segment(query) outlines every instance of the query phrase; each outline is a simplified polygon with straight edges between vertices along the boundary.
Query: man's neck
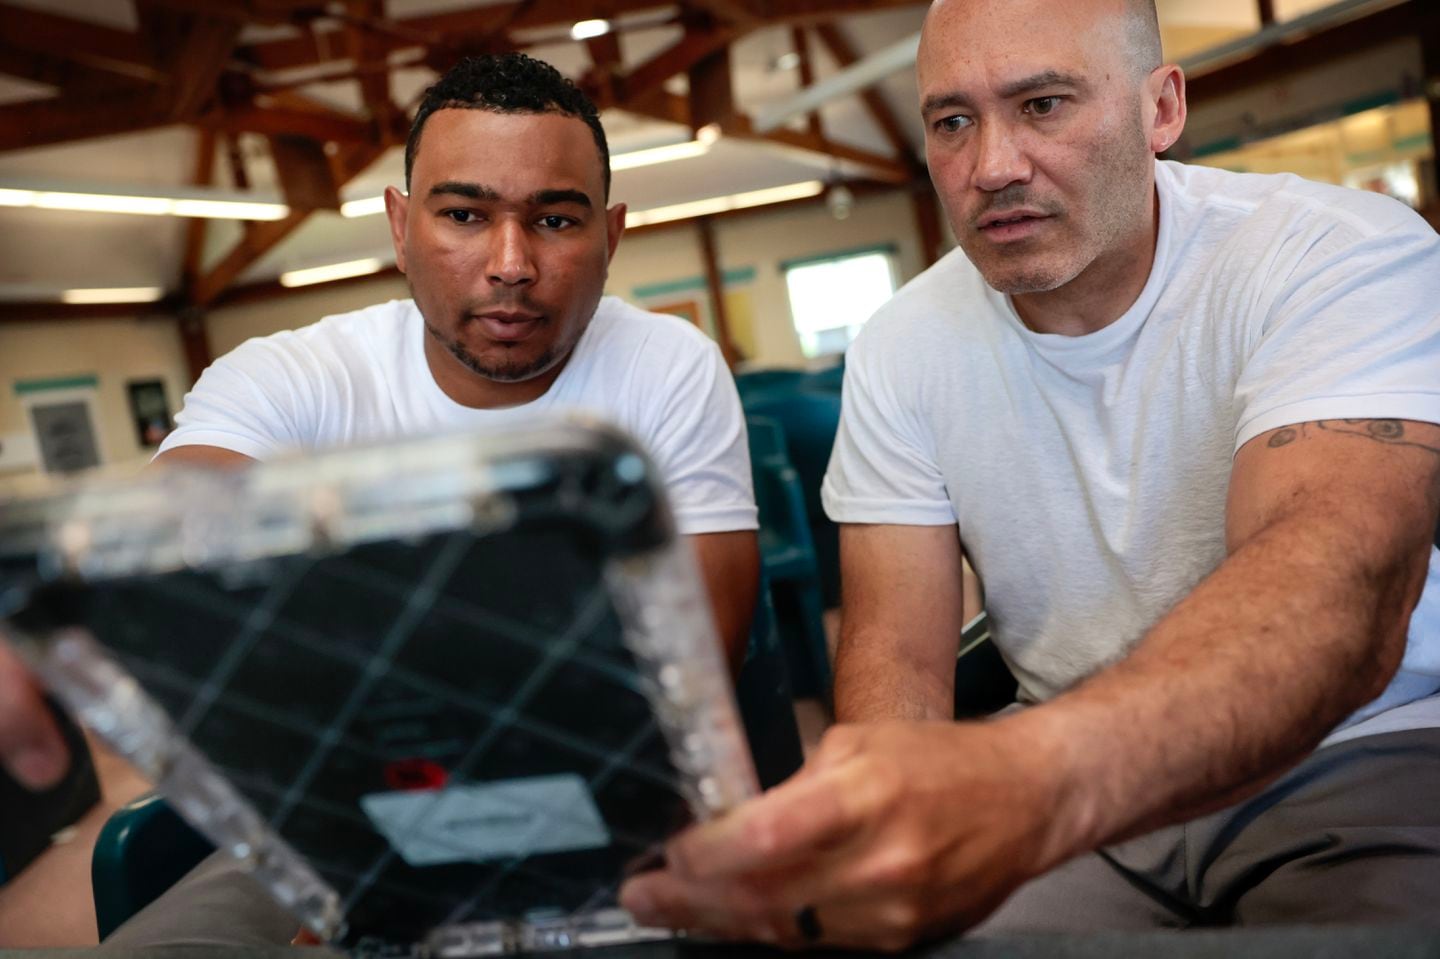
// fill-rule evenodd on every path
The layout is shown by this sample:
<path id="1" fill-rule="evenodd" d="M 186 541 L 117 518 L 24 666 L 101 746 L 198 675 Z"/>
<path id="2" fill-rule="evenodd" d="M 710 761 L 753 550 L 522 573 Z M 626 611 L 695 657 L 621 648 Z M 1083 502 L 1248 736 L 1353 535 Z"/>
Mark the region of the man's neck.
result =
<path id="1" fill-rule="evenodd" d="M 1147 283 L 1154 263 L 1159 224 L 1159 209 L 1156 192 L 1152 190 L 1143 226 L 1126 242 L 1099 257 L 1070 282 L 1055 290 L 1041 293 L 1017 294 L 1011 297 L 1016 312 L 1029 329 L 1040 333 L 1080 336 L 1098 331 L 1120 318 L 1136 302 Z"/>
<path id="2" fill-rule="evenodd" d="M 462 406 L 477 409 L 494 409 L 518 406 L 534 401 L 548 391 L 570 360 L 569 354 L 553 367 L 540 375 L 518 382 L 501 382 L 486 378 L 465 365 L 431 335 L 427 332 L 424 338 L 424 353 L 427 365 L 437 385 L 451 400 Z"/>

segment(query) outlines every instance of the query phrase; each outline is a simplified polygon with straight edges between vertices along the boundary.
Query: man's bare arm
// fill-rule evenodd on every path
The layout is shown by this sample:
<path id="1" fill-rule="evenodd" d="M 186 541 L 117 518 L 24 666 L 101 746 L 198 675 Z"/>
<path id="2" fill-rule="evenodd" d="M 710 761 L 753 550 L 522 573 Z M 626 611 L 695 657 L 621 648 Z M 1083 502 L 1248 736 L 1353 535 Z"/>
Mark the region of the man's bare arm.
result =
<path id="1" fill-rule="evenodd" d="M 1064 855 L 1218 809 L 1254 791 L 1310 751 L 1340 720 L 1383 691 L 1402 658 L 1410 616 L 1423 588 L 1440 504 L 1440 426 L 1396 420 L 1321 421 L 1272 431 L 1248 442 L 1235 458 L 1227 514 L 1228 559 L 1150 631 L 1129 657 L 1050 703 L 1009 720 L 1013 733 L 1045 743 L 1063 755 L 1061 790 L 1071 797 L 1054 849 Z"/>
<path id="2" fill-rule="evenodd" d="M 716 625 L 732 675 L 737 675 L 745 656 L 758 590 L 760 564 L 757 535 L 753 530 L 694 534 L 686 537 L 694 550 L 711 605 Z"/>
<path id="3" fill-rule="evenodd" d="M 867 722 L 889 719 L 949 719 L 954 715 L 954 667 L 964 618 L 961 547 L 955 526 L 845 525 L 841 528 L 842 579 L 844 584 L 841 635 L 835 666 L 835 709 L 838 722 Z"/>
<path id="4" fill-rule="evenodd" d="M 230 468 L 249 465 L 257 462 L 252 458 L 233 451 L 217 447 L 204 445 L 188 445 L 174 448 L 158 455 L 154 460 L 154 464 L 169 466 L 176 465 L 218 468 Z"/>

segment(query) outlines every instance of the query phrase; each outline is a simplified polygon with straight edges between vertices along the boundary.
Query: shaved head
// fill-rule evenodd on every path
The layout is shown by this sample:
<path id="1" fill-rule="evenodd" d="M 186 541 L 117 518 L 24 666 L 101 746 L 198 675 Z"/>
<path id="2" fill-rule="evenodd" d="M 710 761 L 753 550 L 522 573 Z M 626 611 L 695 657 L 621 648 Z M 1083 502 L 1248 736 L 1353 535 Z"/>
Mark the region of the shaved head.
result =
<path id="1" fill-rule="evenodd" d="M 917 77 L 925 126 L 928 167 L 961 246 L 994 288 L 1016 296 L 1059 291 L 1084 274 L 1102 289 L 1117 266 L 1136 260 L 1153 226 L 1153 167 L 1156 153 L 1172 145 L 1183 125 L 1183 73 L 1164 65 L 1155 0 L 938 0 L 928 10 L 917 60 Z"/>

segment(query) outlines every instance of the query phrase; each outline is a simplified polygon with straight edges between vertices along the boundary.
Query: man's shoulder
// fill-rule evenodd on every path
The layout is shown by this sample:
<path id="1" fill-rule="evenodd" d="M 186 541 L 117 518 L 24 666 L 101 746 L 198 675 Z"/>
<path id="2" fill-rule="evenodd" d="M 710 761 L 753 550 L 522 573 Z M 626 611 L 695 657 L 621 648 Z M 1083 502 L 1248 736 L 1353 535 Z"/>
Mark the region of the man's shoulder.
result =
<path id="1" fill-rule="evenodd" d="M 612 355 L 616 352 L 642 351 L 648 354 L 662 354 L 680 357 L 707 355 L 716 348 L 715 342 L 693 323 L 679 316 L 647 311 L 616 296 L 604 296 L 597 308 L 591 325 L 596 335 L 597 354 Z"/>
<path id="2" fill-rule="evenodd" d="M 1168 196 L 1191 210 L 1235 217 L 1237 229 L 1250 228 L 1273 239 L 1281 232 L 1338 232 L 1357 239 L 1409 231 L 1432 232 L 1416 213 L 1400 201 L 1381 194 L 1311 180 L 1289 173 L 1265 174 L 1234 171 L 1168 161 L 1157 162 L 1157 174 Z"/>
<path id="3" fill-rule="evenodd" d="M 400 337 L 409 326 L 414 307 L 411 300 L 396 300 L 344 313 L 328 315 L 308 325 L 247 340 L 222 359 L 229 364 L 300 364 L 319 368 L 342 367 L 349 369 L 366 364 L 376 357 L 398 357 Z"/>
<path id="4" fill-rule="evenodd" d="M 980 329 L 994 311 L 996 293 L 985 284 L 983 277 L 958 246 L 905 284 L 873 314 L 864 326 L 852 349 L 857 347 L 862 351 L 880 349 L 884 343 L 909 354 L 938 337 L 950 338 Z"/>

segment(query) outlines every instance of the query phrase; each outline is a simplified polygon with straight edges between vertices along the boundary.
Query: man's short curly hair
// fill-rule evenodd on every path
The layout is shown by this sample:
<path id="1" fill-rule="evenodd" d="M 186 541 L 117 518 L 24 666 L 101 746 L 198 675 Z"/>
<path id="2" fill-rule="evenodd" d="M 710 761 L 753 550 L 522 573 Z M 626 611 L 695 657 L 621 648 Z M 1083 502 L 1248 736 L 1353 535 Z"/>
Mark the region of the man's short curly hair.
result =
<path id="1" fill-rule="evenodd" d="M 595 106 L 581 90 L 549 64 L 520 53 L 464 57 L 428 90 L 418 108 L 408 136 L 405 155 L 405 183 L 409 190 L 411 173 L 425 123 L 436 110 L 452 108 L 485 110 L 498 113 L 557 113 L 581 119 L 591 130 L 602 164 L 605 198 L 608 202 L 611 179 L 608 144 Z"/>

